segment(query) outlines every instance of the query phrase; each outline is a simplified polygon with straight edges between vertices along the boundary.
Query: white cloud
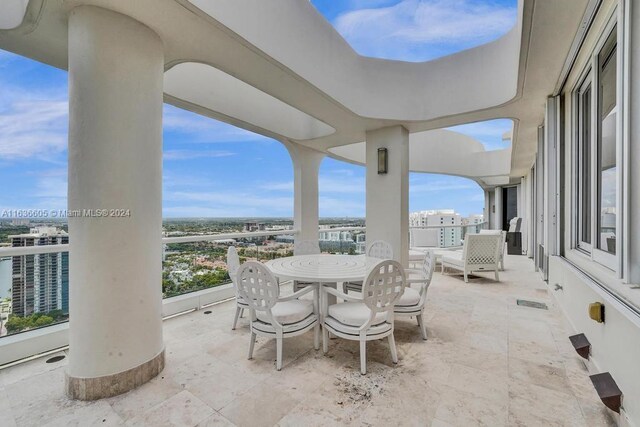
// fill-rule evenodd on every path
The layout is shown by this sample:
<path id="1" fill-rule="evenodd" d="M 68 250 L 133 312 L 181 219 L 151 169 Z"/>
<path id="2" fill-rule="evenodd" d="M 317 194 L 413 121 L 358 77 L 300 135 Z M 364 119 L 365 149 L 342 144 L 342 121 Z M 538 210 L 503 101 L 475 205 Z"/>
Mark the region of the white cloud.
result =
<path id="1" fill-rule="evenodd" d="M 513 126 L 512 121 L 508 119 L 496 119 L 498 120 L 493 120 L 466 124 L 452 127 L 448 129 L 469 135 L 477 138 L 482 137 L 487 137 L 502 138 L 504 133 L 511 130 Z"/>
<path id="2" fill-rule="evenodd" d="M 510 140 L 503 140 L 504 135 L 507 133 L 510 135 L 513 129 L 513 121 L 509 119 L 497 119 L 486 121 L 466 124 L 447 128 L 450 130 L 470 136 L 482 142 L 486 150 L 504 149 L 510 146 Z"/>
<path id="3" fill-rule="evenodd" d="M 232 142 L 245 141 L 254 141 L 258 140 L 271 141 L 270 139 L 243 129 L 191 112 L 166 104 L 165 103 L 163 114 L 163 127 L 165 131 L 177 132 L 189 135 L 189 142 L 208 143 Z"/>
<path id="4" fill-rule="evenodd" d="M 516 18 L 516 8 L 492 3 L 486 3 L 470 0 L 404 0 L 389 7 L 361 9 L 345 13 L 337 17 L 334 23 L 335 27 L 357 52 L 363 55 L 412 61 L 423 61 L 488 42 L 497 38 L 506 33 L 514 25 Z"/>
<path id="5" fill-rule="evenodd" d="M 320 193 L 335 194 L 365 194 L 365 179 L 359 177 L 351 178 L 347 181 L 334 176 L 319 176 L 319 189 Z M 294 181 L 285 181 L 283 182 L 269 182 L 261 184 L 259 188 L 269 191 L 283 191 L 292 192 L 294 189 Z"/>
<path id="6" fill-rule="evenodd" d="M 358 201 L 351 198 L 344 198 L 322 197 L 319 198 L 319 213 L 321 217 L 364 217 L 366 209 L 364 201 Z"/>
<path id="7" fill-rule="evenodd" d="M 294 181 L 285 181 L 283 182 L 269 182 L 260 184 L 260 188 L 264 190 L 271 191 L 277 191 L 294 192 Z"/>
<path id="8" fill-rule="evenodd" d="M 164 151 L 163 156 L 164 160 L 189 160 L 201 158 L 216 158 L 233 156 L 237 153 L 226 151 L 216 151 L 177 149 L 175 150 L 168 150 Z"/>
<path id="9" fill-rule="evenodd" d="M 165 201 L 208 208 L 213 206 L 218 207 L 222 207 L 238 212 L 233 216 L 246 215 L 243 212 L 254 209 L 272 212 L 285 212 L 290 216 L 293 211 L 293 196 L 274 196 L 261 192 L 257 192 L 238 190 L 236 191 L 211 191 L 207 192 L 177 191 L 169 192 L 165 194 Z"/>
<path id="10" fill-rule="evenodd" d="M 22 159 L 32 157 L 36 157 L 42 160 L 49 160 L 51 155 L 63 152 L 67 148 L 68 103 L 62 99 L 38 99 L 25 92 L 18 100 L 3 91 L 0 95 L 5 101 L 0 108 L 0 159 Z"/>

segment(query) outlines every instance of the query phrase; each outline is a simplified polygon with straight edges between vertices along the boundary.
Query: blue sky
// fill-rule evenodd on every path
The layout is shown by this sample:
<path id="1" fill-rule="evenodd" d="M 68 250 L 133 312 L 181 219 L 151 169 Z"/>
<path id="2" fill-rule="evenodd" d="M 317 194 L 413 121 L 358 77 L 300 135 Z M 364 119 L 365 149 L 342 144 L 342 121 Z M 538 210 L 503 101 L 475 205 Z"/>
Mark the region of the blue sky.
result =
<path id="1" fill-rule="evenodd" d="M 164 151 L 163 208 L 165 217 L 291 217 L 293 212 L 293 169 L 287 150 L 278 142 L 165 104 L 164 115 Z M 0 209 L 66 209 L 68 96 L 66 72 L 0 50 L 0 199 Z M 345 0 L 313 0 L 313 4 L 335 26 L 360 54 L 409 61 L 422 61 L 453 53 L 494 39 L 508 31 L 515 18 L 515 1 L 429 0 Z M 327 158 L 322 162 L 320 176 L 320 214 L 324 217 L 363 217 L 365 210 L 365 168 Z M 410 210 L 453 208 L 464 215 L 482 212 L 483 194 L 478 185 L 467 179 L 439 175 L 410 174 Z M 510 120 L 496 120 L 454 128 L 481 140 L 487 149 L 507 148 L 508 144 L 502 141 L 502 134 L 511 128 Z"/>

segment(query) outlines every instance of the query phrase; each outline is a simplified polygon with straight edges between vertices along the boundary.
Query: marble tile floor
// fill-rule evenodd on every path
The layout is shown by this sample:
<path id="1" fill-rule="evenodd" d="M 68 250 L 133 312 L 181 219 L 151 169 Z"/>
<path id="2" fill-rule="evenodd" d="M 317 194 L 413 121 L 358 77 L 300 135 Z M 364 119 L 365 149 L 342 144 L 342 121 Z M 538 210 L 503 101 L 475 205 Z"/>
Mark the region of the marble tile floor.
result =
<path id="1" fill-rule="evenodd" d="M 465 284 L 460 276 L 436 273 L 429 293 L 426 317 L 429 341 L 422 341 L 415 319 L 402 319 L 395 322 L 399 363 L 393 366 L 386 340 L 368 344 L 368 375 L 359 375 L 358 343 L 333 338 L 327 356 L 313 349 L 313 333 L 284 341 L 284 369 L 275 371 L 275 341 L 258 338 L 253 361 L 246 360 L 249 334 L 246 315 L 235 332 L 230 329 L 235 305 L 229 301 L 209 308 L 210 314 L 199 311 L 164 321 L 167 367 L 158 377 L 140 388 L 120 396 L 94 402 L 71 401 L 63 395 L 65 360 L 48 365 L 43 358 L 0 371 L 0 426 L 245 426 L 388 426 L 608 426 L 616 423 L 598 399 L 589 379 L 587 369 L 566 338 L 572 333 L 528 258 L 508 256 L 500 284 L 490 280 L 491 273 Z M 547 303 L 549 310 L 517 306 L 517 298 Z"/>

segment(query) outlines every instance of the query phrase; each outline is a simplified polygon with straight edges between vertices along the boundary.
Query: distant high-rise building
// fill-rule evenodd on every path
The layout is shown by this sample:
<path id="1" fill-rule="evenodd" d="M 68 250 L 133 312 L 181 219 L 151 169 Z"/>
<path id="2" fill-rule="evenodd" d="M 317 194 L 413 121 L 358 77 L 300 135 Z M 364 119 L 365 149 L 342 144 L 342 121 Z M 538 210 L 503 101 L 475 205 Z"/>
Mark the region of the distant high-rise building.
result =
<path id="1" fill-rule="evenodd" d="M 68 314 L 69 271 L 68 266 L 68 252 L 58 253 L 16 256 L 12 257 L 12 313 L 18 316 L 28 316 L 34 313 L 47 312 L 58 309 Z M 32 228 L 28 234 L 8 236 L 13 247 L 25 247 L 64 244 L 69 242 L 68 235 L 65 231 L 52 227 Z"/>
<path id="2" fill-rule="evenodd" d="M 482 228 L 483 228 L 482 224 L 484 223 L 484 216 L 481 214 L 472 214 L 467 217 L 462 219 L 462 224 L 468 226 L 465 231 L 468 233 L 479 233 Z"/>
<path id="3" fill-rule="evenodd" d="M 439 230 L 438 243 L 438 247 L 449 247 L 461 245 L 462 235 L 462 228 L 461 230 L 462 220 L 461 215 L 450 209 L 445 209 L 441 210 L 431 210 L 414 212 L 409 215 L 410 227 L 425 227 L 434 228 Z"/>
<path id="4" fill-rule="evenodd" d="M 356 247 L 355 252 L 358 254 L 365 254 L 366 250 L 366 234 L 364 233 L 360 233 L 355 236 Z"/>
<path id="5" fill-rule="evenodd" d="M 333 231 L 330 229 L 324 229 L 319 232 L 319 240 L 326 241 L 331 241 L 335 242 L 344 241 L 353 241 L 353 235 L 348 231 Z"/>

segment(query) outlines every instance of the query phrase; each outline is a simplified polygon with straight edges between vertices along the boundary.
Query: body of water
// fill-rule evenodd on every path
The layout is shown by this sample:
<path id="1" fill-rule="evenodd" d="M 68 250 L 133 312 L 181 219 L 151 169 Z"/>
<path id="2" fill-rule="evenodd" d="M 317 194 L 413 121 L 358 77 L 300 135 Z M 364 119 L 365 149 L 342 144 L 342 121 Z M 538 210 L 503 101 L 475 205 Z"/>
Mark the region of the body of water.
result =
<path id="1" fill-rule="evenodd" d="M 0 259 L 0 298 L 5 298 L 10 296 L 11 284 L 11 277 L 12 263 L 11 259 Z"/>

